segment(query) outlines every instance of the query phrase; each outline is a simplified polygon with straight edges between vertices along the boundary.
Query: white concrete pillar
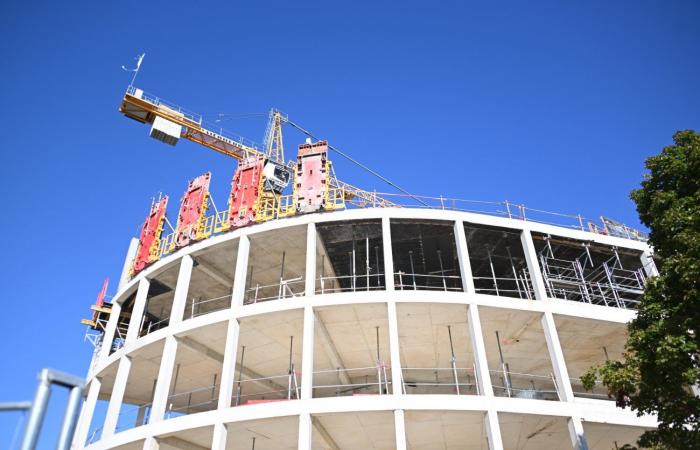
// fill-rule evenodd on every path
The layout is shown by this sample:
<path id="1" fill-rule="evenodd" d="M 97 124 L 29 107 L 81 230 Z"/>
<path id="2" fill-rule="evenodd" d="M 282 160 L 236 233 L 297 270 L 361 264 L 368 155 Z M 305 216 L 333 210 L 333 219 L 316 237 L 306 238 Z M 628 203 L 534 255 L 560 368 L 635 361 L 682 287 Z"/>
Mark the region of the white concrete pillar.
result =
<path id="1" fill-rule="evenodd" d="M 113 435 L 117 425 L 130 370 L 131 366 L 131 360 L 128 356 L 124 356 L 119 360 L 119 364 L 107 410 L 101 438 L 104 439 Z"/>
<path id="2" fill-rule="evenodd" d="M 218 409 L 225 409 L 231 406 L 235 381 L 235 370 L 237 357 L 238 343 L 240 328 L 239 321 L 235 318 L 230 318 L 228 325 L 223 364 L 220 385 L 218 401 Z"/>
<path id="3" fill-rule="evenodd" d="M 384 263 L 385 283 L 387 291 L 392 291 L 395 289 L 393 256 L 391 238 L 391 234 L 390 219 L 387 217 L 382 217 L 382 231 L 383 253 Z"/>
<path id="4" fill-rule="evenodd" d="M 468 322 L 470 337 L 472 344 L 474 356 L 475 374 L 480 395 L 490 397 L 494 396 L 490 375 L 485 347 L 478 309 L 477 305 L 472 304 L 467 307 Z"/>
<path id="5" fill-rule="evenodd" d="M 301 399 L 312 399 L 314 356 L 314 343 L 315 317 L 312 305 L 306 305 L 304 308 L 303 333 L 302 342 L 302 357 L 301 380 Z"/>
<path id="6" fill-rule="evenodd" d="M 559 394 L 561 401 L 572 402 L 574 397 L 563 353 L 558 336 L 552 312 L 544 312 L 541 321 L 546 341 Z"/>
<path id="7" fill-rule="evenodd" d="M 150 282 L 145 277 L 140 279 L 132 313 L 128 328 L 127 335 L 125 341 L 125 345 L 133 343 L 139 336 L 144 313 L 146 309 L 147 298 Z"/>
<path id="8" fill-rule="evenodd" d="M 299 417 L 299 423 L 298 450 L 312 450 L 312 425 L 311 414 L 304 412 L 302 412 Z"/>
<path id="9" fill-rule="evenodd" d="M 399 345 L 399 337 L 397 313 L 397 305 L 395 301 L 389 300 L 387 304 L 388 314 L 388 326 L 390 358 L 392 381 L 392 395 L 403 395 L 403 381 Z"/>
<path id="10" fill-rule="evenodd" d="M 81 448 L 84 446 L 87 439 L 99 394 L 101 387 L 101 380 L 98 378 L 93 378 L 90 382 L 88 389 L 86 398 L 83 404 L 79 418 L 76 427 L 74 437 L 72 443 L 72 448 Z"/>
<path id="11" fill-rule="evenodd" d="M 241 234 L 238 243 L 238 248 L 232 293 L 232 308 L 234 308 L 242 306 L 244 301 L 247 269 L 249 259 L 250 241 L 247 235 Z"/>
<path id="12" fill-rule="evenodd" d="M 644 269 L 645 274 L 649 277 L 656 276 L 660 275 L 653 259 L 653 253 L 649 250 L 643 252 L 640 258 Z"/>
<path id="13" fill-rule="evenodd" d="M 315 223 L 312 222 L 307 225 L 306 259 L 305 280 L 305 295 L 310 296 L 315 294 L 316 263 L 316 246 L 317 242 L 316 233 L 316 228 Z"/>
<path id="14" fill-rule="evenodd" d="M 535 298 L 538 300 L 547 300 L 547 294 L 541 270 L 539 265 L 538 258 L 530 230 L 524 229 L 521 233 L 521 240 L 530 277 L 535 293 Z"/>
<path id="15" fill-rule="evenodd" d="M 150 436 L 145 439 L 143 447 L 143 450 L 158 450 L 160 447 L 158 440 L 154 437 Z"/>
<path id="16" fill-rule="evenodd" d="M 223 423 L 216 423 L 214 425 L 212 446 L 211 449 L 214 450 L 225 450 L 227 445 L 228 432 L 227 425 Z"/>
<path id="17" fill-rule="evenodd" d="M 110 313 L 110 317 L 102 340 L 102 344 L 98 358 L 98 364 L 104 364 L 109 356 L 118 323 L 119 317 L 121 313 L 121 304 L 114 302 Z"/>
<path id="18" fill-rule="evenodd" d="M 186 304 L 194 262 L 192 257 L 190 255 L 186 255 L 181 258 L 179 271 L 169 320 L 169 325 L 173 325 L 182 321 Z"/>
<path id="19" fill-rule="evenodd" d="M 460 271 L 464 292 L 475 293 L 475 288 L 469 256 L 466 237 L 464 229 L 464 225 L 462 221 L 456 221 L 454 225 L 454 231 L 456 242 L 457 253 L 460 266 Z"/>
<path id="20" fill-rule="evenodd" d="M 177 352 L 178 344 L 176 336 L 167 336 L 165 342 L 162 355 L 156 384 L 152 401 L 151 412 L 149 418 L 149 423 L 154 423 L 163 419 L 167 406 L 170 389 Z"/>
<path id="21" fill-rule="evenodd" d="M 489 409 L 484 416 L 485 425 L 489 447 L 489 450 L 503 450 L 503 445 L 497 413 L 495 409 Z"/>
<path id="22" fill-rule="evenodd" d="M 405 428 L 405 417 L 404 410 L 394 410 L 395 432 L 395 441 L 397 450 L 407 450 L 407 442 Z"/>
<path id="23" fill-rule="evenodd" d="M 132 264 L 137 252 L 139 243 L 139 239 L 135 238 L 131 238 L 125 259 L 119 282 L 118 286 L 118 290 L 121 290 L 123 286 L 127 284 L 129 280 L 129 274 Z"/>
<path id="24" fill-rule="evenodd" d="M 588 450 L 588 445 L 586 440 L 582 423 L 579 417 L 572 417 L 567 419 L 567 423 L 572 445 L 573 450 Z"/>

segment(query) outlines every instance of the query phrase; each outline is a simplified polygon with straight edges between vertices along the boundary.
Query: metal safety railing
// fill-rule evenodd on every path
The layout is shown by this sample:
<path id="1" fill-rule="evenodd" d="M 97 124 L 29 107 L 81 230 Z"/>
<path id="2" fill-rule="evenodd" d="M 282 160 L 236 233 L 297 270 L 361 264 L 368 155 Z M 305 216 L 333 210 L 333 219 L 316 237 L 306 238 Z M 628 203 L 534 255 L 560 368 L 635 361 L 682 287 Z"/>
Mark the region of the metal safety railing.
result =
<path id="1" fill-rule="evenodd" d="M 377 273 L 375 274 L 349 275 L 337 276 L 323 276 L 317 277 L 316 290 L 314 291 L 318 294 L 326 294 L 344 292 L 372 291 L 385 289 L 384 273 Z"/>
<path id="2" fill-rule="evenodd" d="M 235 384 L 235 392 L 232 398 L 232 402 L 233 406 L 240 406 L 250 404 L 261 403 L 271 401 L 288 400 L 300 398 L 301 394 L 299 382 L 299 375 L 294 369 L 285 374 L 275 375 L 262 377 L 238 379 Z"/>
<path id="3" fill-rule="evenodd" d="M 476 293 L 491 295 L 511 297 L 526 299 L 531 300 L 535 298 L 531 280 L 526 269 L 524 269 L 514 277 L 498 277 L 494 276 L 488 277 L 473 277 Z"/>
<path id="4" fill-rule="evenodd" d="M 613 400 L 608 394 L 607 388 L 603 385 L 601 381 L 596 380 L 595 385 L 589 390 L 584 388 L 582 380 L 579 378 L 570 378 L 573 394 L 575 397 L 591 399 L 604 400 Z"/>
<path id="5" fill-rule="evenodd" d="M 326 369 L 314 371 L 313 392 L 313 396 L 318 398 L 323 397 L 366 395 L 372 394 L 377 395 L 390 394 L 392 383 L 387 365 L 383 362 L 378 362 L 377 365 L 357 368 L 344 368 Z"/>
<path id="6" fill-rule="evenodd" d="M 437 395 L 441 394 L 452 395 L 479 395 L 474 368 L 456 367 L 434 367 L 428 368 L 402 367 L 403 389 L 406 394 L 428 394 Z"/>
<path id="7" fill-rule="evenodd" d="M 230 308 L 231 304 L 231 294 L 207 299 L 196 298 L 192 298 L 186 307 L 184 319 L 188 319 L 193 318 L 210 313 Z"/>
<path id="8" fill-rule="evenodd" d="M 394 273 L 394 280 L 396 289 L 401 290 L 425 290 L 448 291 L 455 291 L 459 292 L 463 291 L 461 284 L 461 276 L 455 275 L 446 275 L 438 272 L 425 274 L 419 273 L 414 273 L 399 271 Z M 454 286 L 456 283 L 459 287 Z"/>
<path id="9" fill-rule="evenodd" d="M 208 411 L 216 409 L 218 405 L 218 394 L 220 387 L 218 383 L 178 393 L 172 393 L 168 397 L 166 403 L 167 405 L 165 415 L 166 419 L 194 413 Z"/>
<path id="10" fill-rule="evenodd" d="M 280 279 L 278 283 L 264 285 L 256 284 L 246 289 L 244 297 L 244 304 L 250 304 L 267 301 L 303 296 L 305 291 L 305 282 L 303 276 L 287 279 Z"/>
<path id="11" fill-rule="evenodd" d="M 555 377 L 551 373 L 547 375 L 537 374 L 522 373 L 510 371 L 507 364 L 503 364 L 501 370 L 489 370 L 494 393 L 494 395 L 504 397 L 558 401 L 561 399 Z"/>

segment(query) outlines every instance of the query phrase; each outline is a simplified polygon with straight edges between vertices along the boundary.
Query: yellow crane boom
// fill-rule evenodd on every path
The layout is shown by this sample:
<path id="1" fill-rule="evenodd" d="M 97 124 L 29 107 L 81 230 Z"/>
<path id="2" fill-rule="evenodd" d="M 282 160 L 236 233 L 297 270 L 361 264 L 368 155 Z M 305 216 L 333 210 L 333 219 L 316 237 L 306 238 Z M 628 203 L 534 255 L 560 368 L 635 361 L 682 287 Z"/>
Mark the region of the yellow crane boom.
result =
<path id="1" fill-rule="evenodd" d="M 216 131 L 217 127 L 213 124 L 206 123 L 201 115 L 189 111 L 133 86 L 128 86 L 119 109 L 125 116 L 143 123 L 153 124 L 159 117 L 182 127 L 179 137 L 186 139 L 233 158 L 239 161 L 265 153 L 259 149 L 251 142 L 242 137 L 233 135 L 220 128 Z M 394 207 L 398 205 L 374 193 L 356 187 L 331 177 L 331 186 L 340 189 L 344 194 L 345 200 L 359 207 Z M 282 157 L 278 151 L 275 155 L 268 155 L 274 159 Z M 296 162 L 290 161 L 287 166 L 295 166 Z M 281 121 L 275 125 L 281 125 Z"/>

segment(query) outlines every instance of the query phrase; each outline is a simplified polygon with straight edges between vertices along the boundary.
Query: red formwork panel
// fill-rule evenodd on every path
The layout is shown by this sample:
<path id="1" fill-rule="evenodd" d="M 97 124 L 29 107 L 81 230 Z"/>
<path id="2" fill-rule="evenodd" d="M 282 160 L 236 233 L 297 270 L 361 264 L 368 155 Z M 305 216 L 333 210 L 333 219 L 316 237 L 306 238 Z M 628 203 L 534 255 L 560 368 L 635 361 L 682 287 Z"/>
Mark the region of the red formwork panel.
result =
<path id="1" fill-rule="evenodd" d="M 141 232 L 137 253 L 135 257 L 132 271 L 134 274 L 139 272 L 152 262 L 156 261 L 159 257 L 158 253 L 161 235 L 165 218 L 165 213 L 169 197 L 165 196 L 158 201 L 154 203 L 149 214 L 144 223 Z"/>
<path id="2" fill-rule="evenodd" d="M 109 278 L 108 277 L 103 281 L 103 286 L 97 297 L 96 302 L 96 306 L 101 307 L 104 305 L 109 282 Z"/>
<path id="3" fill-rule="evenodd" d="M 316 211 L 322 208 L 327 197 L 328 189 L 328 166 L 327 162 L 328 144 L 326 141 L 321 141 L 311 144 L 303 144 L 298 147 L 298 159 L 295 183 L 295 200 L 298 213 L 308 213 Z"/>
<path id="4" fill-rule="evenodd" d="M 232 183 L 232 189 L 229 201 L 229 228 L 235 228 L 242 227 L 254 222 L 256 214 L 255 208 L 260 192 L 260 184 L 265 161 L 263 156 L 240 163 L 235 173 Z"/>
<path id="5" fill-rule="evenodd" d="M 199 239 L 205 237 L 201 232 L 201 227 L 207 207 L 211 174 L 212 173 L 208 172 L 200 176 L 189 182 L 187 189 L 182 198 L 177 222 L 175 238 L 172 244 L 177 248 L 182 248 Z"/>

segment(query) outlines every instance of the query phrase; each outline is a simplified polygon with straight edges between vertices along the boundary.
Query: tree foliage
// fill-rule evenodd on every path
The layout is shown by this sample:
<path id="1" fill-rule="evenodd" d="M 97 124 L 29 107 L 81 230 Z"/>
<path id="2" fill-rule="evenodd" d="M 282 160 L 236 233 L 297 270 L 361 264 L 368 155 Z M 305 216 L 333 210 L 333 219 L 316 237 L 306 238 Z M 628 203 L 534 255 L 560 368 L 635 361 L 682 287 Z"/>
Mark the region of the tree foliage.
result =
<path id="1" fill-rule="evenodd" d="M 674 144 L 664 148 L 661 153 L 646 160 L 647 174 L 638 189 L 631 193 L 641 220 L 650 230 L 650 243 L 662 263 L 659 276 L 649 279 L 639 307 L 638 316 L 627 325 L 629 334 L 623 361 L 611 361 L 590 369 L 584 377 L 584 384 L 590 389 L 598 377 L 621 408 L 628 406 L 640 414 L 649 413 L 658 415 L 659 429 L 644 433 L 637 444 L 645 448 L 700 449 L 700 398 L 694 394 L 693 387 L 700 383 L 700 270 L 700 134 L 693 131 L 680 131 L 673 136 Z"/>

